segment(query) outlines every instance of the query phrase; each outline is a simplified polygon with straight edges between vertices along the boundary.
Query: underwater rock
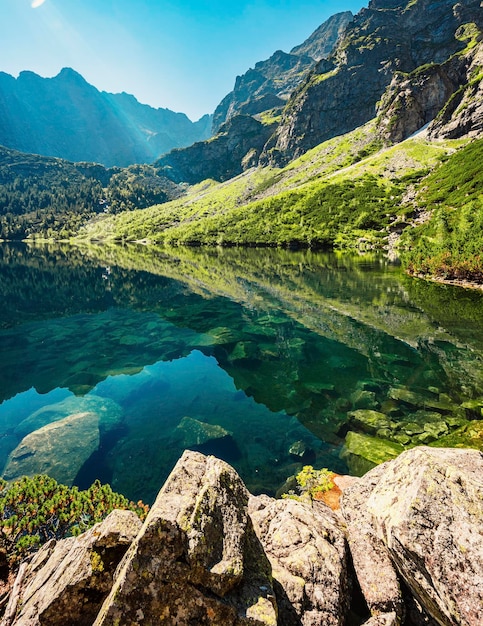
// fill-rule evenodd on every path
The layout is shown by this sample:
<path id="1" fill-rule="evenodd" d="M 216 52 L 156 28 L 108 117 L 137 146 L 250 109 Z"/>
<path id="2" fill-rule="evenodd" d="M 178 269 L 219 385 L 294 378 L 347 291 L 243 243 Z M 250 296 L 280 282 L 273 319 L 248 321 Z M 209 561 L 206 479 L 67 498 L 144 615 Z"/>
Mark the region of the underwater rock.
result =
<path id="1" fill-rule="evenodd" d="M 376 408 L 378 404 L 376 400 L 376 395 L 374 391 L 362 390 L 357 390 L 351 394 L 350 399 L 354 408 L 357 409 L 371 409 Z"/>
<path id="2" fill-rule="evenodd" d="M 434 409 L 442 413 L 446 413 L 457 412 L 458 406 L 453 403 L 449 397 L 441 393 L 438 399 L 413 392 L 403 387 L 394 387 L 389 390 L 388 396 L 390 399 L 402 402 L 410 406 L 415 407 Z"/>
<path id="3" fill-rule="evenodd" d="M 344 445 L 340 455 L 346 462 L 351 473 L 357 476 L 361 476 L 366 472 L 383 462 L 397 457 L 404 449 L 403 445 L 392 441 L 380 439 L 375 437 L 350 431 L 346 436 Z"/>
<path id="4" fill-rule="evenodd" d="M 249 512 L 257 535 L 271 563 L 278 608 L 278 623 L 287 626 L 319 626 L 341 626 L 345 624 L 348 612 L 351 586 L 349 579 L 349 558 L 345 535 L 341 522 L 329 508 L 319 503 L 308 504 L 289 499 L 275 500 L 266 496 L 251 497 L 249 501 Z"/>
<path id="5" fill-rule="evenodd" d="M 468 419 L 474 419 L 476 420 L 483 419 L 483 398 L 479 398 L 464 402 L 462 405 Z"/>
<path id="6" fill-rule="evenodd" d="M 471 448 L 483 451 L 483 421 L 472 421 L 463 426 L 429 444 L 431 447 L 452 448 Z"/>
<path id="7" fill-rule="evenodd" d="M 391 420 L 383 413 L 368 409 L 360 409 L 350 412 L 348 415 L 350 428 L 351 427 L 369 434 L 376 434 L 379 429 L 390 429 L 392 425 Z"/>
<path id="8" fill-rule="evenodd" d="M 175 439 L 185 448 L 190 448 L 194 446 L 199 446 L 205 444 L 210 441 L 230 436 L 232 434 L 219 425 L 212 425 L 195 419 L 190 417 L 186 416 L 179 423 L 175 430 Z"/>
<path id="9" fill-rule="evenodd" d="M 443 421 L 438 422 L 428 423 L 424 425 L 424 433 L 428 433 L 432 438 L 436 439 L 448 433 L 448 425 Z"/>
<path id="10" fill-rule="evenodd" d="M 302 388 L 308 391 L 313 394 L 330 395 L 336 395 L 336 390 L 334 385 L 329 383 L 313 382 L 306 382 L 302 384 Z"/>
<path id="11" fill-rule="evenodd" d="M 97 413 L 89 412 L 81 412 L 69 416 L 45 426 L 27 435 L 10 455 L 2 476 L 7 480 L 14 480 L 24 475 L 47 474 L 60 483 L 71 486 L 76 478 L 78 472 L 88 458 L 98 449 L 100 441 L 99 422 L 99 417 Z"/>
<path id="12" fill-rule="evenodd" d="M 238 341 L 229 356 L 228 360 L 233 363 L 240 361 L 254 359 L 258 358 L 259 354 L 259 350 L 258 346 L 255 342 L 251 341 Z"/>
<path id="13" fill-rule="evenodd" d="M 405 422 L 401 424 L 402 431 L 407 435 L 411 437 L 415 435 L 419 435 L 425 431 L 424 425 L 414 422 Z"/>
<path id="14" fill-rule="evenodd" d="M 159 494 L 139 534 L 129 549 L 117 572 L 116 580 L 95 622 L 95 626 L 165 622 L 172 624 L 210 624 L 214 626 L 275 626 L 277 622 L 275 602 L 270 573 L 270 564 L 255 534 L 247 512 L 248 494 L 245 486 L 233 468 L 214 457 L 206 457 L 199 453 L 186 451 L 178 462 Z"/>
<path id="15" fill-rule="evenodd" d="M 291 456 L 298 458 L 301 460 L 307 459 L 311 457 L 315 457 L 314 450 L 307 445 L 304 441 L 298 440 L 290 446 L 288 451 Z"/>
<path id="16" fill-rule="evenodd" d="M 209 330 L 206 334 L 206 338 L 209 339 L 209 345 L 222 345 L 226 344 L 235 343 L 243 339 L 244 335 L 241 331 L 236 332 L 232 329 L 228 327 L 217 327 Z"/>
<path id="17" fill-rule="evenodd" d="M 78 537 L 71 537 L 58 541 L 52 540 L 46 544 L 28 561 L 23 564 L 17 577 L 16 592 L 12 593 L 1 626 L 40 626 L 46 624 L 50 626 L 80 626 L 93 623 L 100 608 L 112 585 L 114 572 L 127 549 L 140 530 L 141 522 L 134 512 L 115 510 L 105 520 Z"/>
<path id="18" fill-rule="evenodd" d="M 75 413 L 87 412 L 96 414 L 99 419 L 99 427 L 103 430 L 109 430 L 119 424 L 122 418 L 122 409 L 117 403 L 110 399 L 92 395 L 82 397 L 70 397 L 60 402 L 45 406 L 34 412 L 20 423 L 15 429 L 15 434 L 20 438 L 49 424 L 63 419 Z"/>

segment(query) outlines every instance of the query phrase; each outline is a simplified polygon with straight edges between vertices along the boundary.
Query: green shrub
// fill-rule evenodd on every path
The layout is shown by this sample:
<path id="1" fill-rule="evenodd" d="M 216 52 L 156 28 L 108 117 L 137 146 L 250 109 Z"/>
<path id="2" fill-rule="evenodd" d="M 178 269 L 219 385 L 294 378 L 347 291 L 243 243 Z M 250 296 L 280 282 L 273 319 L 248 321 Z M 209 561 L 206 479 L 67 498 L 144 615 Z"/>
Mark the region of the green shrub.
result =
<path id="1" fill-rule="evenodd" d="M 71 488 L 57 483 L 54 479 L 44 475 L 38 475 L 31 477 L 23 477 L 9 485 L 5 481 L 0 479 L 0 545 L 6 553 L 11 564 L 21 559 L 28 553 L 36 549 L 51 539 L 59 539 L 80 534 L 104 518 L 115 509 L 132 510 L 143 520 L 147 516 L 148 507 L 141 502 L 135 504 L 120 494 L 113 492 L 109 485 L 103 485 L 97 480 L 86 490 L 81 491 L 76 487 Z"/>
<path id="2" fill-rule="evenodd" d="M 334 473 L 326 468 L 318 470 L 307 464 L 295 477 L 297 484 L 297 492 L 291 492 L 282 496 L 284 498 L 288 498 L 300 500 L 312 500 L 317 499 L 319 494 L 329 491 L 335 487 L 333 481 Z"/>
<path id="3" fill-rule="evenodd" d="M 409 229 L 404 233 L 402 242 L 409 250 L 403 254 L 403 260 L 410 273 L 448 279 L 483 281 L 483 170 L 481 166 L 483 159 L 483 139 L 471 143 L 447 159 L 431 174 L 424 181 L 424 187 L 417 199 L 420 209 L 431 212 L 431 219 L 417 228 Z"/>

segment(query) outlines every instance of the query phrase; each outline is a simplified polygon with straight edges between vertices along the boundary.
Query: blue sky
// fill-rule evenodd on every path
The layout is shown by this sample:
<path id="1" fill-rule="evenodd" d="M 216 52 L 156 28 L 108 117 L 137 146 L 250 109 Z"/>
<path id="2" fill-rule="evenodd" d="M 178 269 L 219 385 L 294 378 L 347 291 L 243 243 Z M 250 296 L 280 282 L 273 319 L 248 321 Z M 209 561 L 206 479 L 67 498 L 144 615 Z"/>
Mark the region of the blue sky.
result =
<path id="1" fill-rule="evenodd" d="M 16 76 L 23 70 L 31 70 L 47 78 L 56 75 L 62 67 L 72 67 L 100 90 L 131 93 L 144 103 L 186 113 L 193 121 L 205 113 L 211 113 L 219 102 L 233 87 L 236 76 L 243 73 L 258 61 L 268 58 L 277 49 L 288 51 L 308 37 L 325 19 L 337 12 L 347 10 L 357 13 L 367 2 L 348 0 L 335 1 L 331 0 L 210 0 L 0 0 L 0 70 Z"/>

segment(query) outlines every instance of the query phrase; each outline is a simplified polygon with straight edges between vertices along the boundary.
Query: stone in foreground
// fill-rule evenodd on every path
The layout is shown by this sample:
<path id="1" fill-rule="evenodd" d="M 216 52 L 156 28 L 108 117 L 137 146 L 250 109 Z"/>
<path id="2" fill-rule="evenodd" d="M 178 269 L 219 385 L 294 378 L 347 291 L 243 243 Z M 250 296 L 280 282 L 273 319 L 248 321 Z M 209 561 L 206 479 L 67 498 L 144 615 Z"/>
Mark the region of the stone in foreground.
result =
<path id="1" fill-rule="evenodd" d="M 187 450 L 178 462 L 159 495 L 148 516 L 140 533 L 128 551 L 118 570 L 117 578 L 94 626 L 153 624 L 193 624 L 219 626 L 267 625 L 276 626 L 277 619 L 274 595 L 271 582 L 270 565 L 255 534 L 247 511 L 248 493 L 237 473 L 223 461 Z"/>
<path id="2" fill-rule="evenodd" d="M 91 626 L 112 585 L 114 572 L 127 549 L 141 528 L 141 522 L 134 512 L 115 510 L 104 520 L 79 537 L 71 537 L 57 542 L 53 540 L 44 545 L 33 557 L 30 562 L 26 561 L 21 566 L 1 626 L 39 626 L 43 625 L 56 626 Z"/>
<path id="3" fill-rule="evenodd" d="M 275 500 L 266 496 L 250 497 L 249 511 L 256 532 L 272 565 L 275 592 L 279 611 L 279 624 L 285 626 L 342 626 L 345 622 L 349 607 L 350 587 L 348 568 L 349 559 L 345 534 L 339 519 L 326 505 L 316 502 L 312 505 L 290 499 Z"/>
<path id="4" fill-rule="evenodd" d="M 344 492 L 342 510 L 350 521 L 349 533 L 355 533 L 356 517 L 355 509 L 358 505 L 364 509 L 363 516 L 371 527 L 371 531 L 384 545 L 399 574 L 416 599 L 440 626 L 480 626 L 483 622 L 483 536 L 481 531 L 483 515 L 483 455 L 480 451 L 465 449 L 438 449 L 426 447 L 417 447 L 400 455 L 396 460 L 370 472 L 357 484 Z"/>

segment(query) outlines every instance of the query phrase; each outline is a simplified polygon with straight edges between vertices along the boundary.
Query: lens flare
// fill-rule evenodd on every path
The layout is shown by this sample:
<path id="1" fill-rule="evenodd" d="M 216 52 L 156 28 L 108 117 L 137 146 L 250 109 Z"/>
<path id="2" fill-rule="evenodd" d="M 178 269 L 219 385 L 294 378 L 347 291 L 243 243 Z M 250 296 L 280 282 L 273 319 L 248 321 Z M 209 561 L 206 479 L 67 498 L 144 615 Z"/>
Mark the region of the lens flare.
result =
<path id="1" fill-rule="evenodd" d="M 44 4 L 45 0 L 33 0 L 31 4 L 32 9 L 33 8 L 37 8 Z"/>

